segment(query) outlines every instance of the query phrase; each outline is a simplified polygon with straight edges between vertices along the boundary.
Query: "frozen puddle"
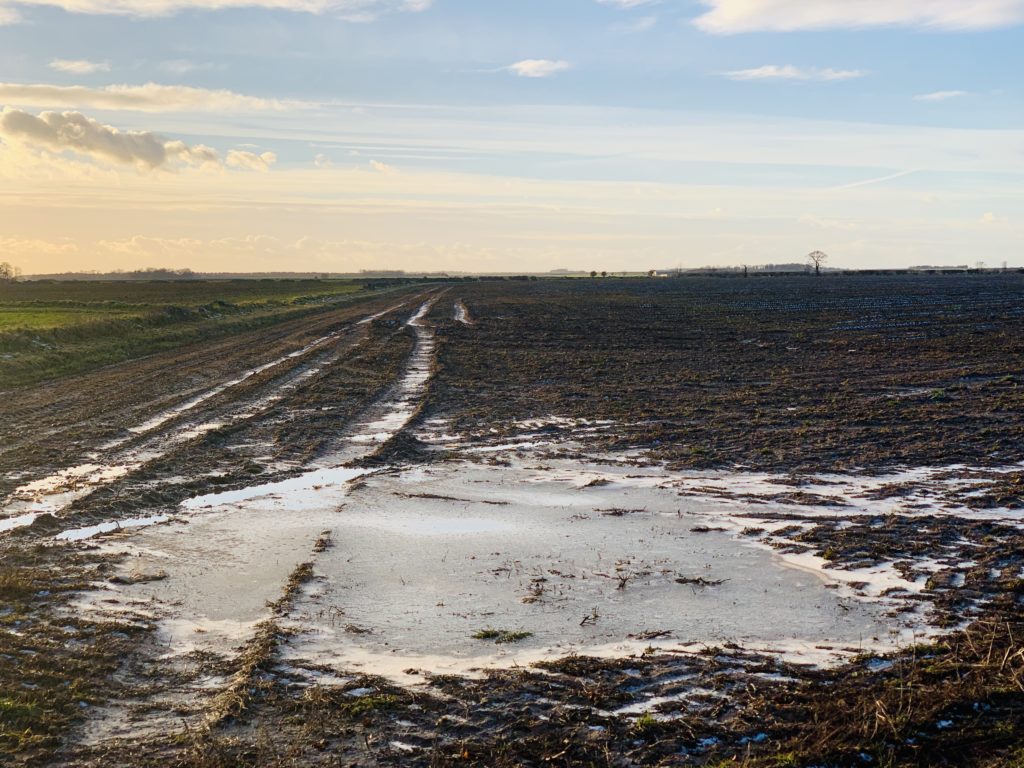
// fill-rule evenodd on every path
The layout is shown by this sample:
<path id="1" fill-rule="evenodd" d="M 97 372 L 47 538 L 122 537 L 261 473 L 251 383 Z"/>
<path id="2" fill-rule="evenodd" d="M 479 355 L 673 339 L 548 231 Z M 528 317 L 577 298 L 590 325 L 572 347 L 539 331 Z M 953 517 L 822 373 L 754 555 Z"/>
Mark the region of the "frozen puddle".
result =
<path id="1" fill-rule="evenodd" d="M 167 522 L 170 518 L 166 514 L 146 517 L 132 518 L 124 520 L 107 522 L 81 528 L 68 530 L 57 535 L 54 539 L 62 541 L 82 541 L 102 534 L 135 528 L 140 528 Z"/>
<path id="2" fill-rule="evenodd" d="M 458 299 L 453 306 L 453 318 L 458 322 L 464 325 L 473 325 L 474 323 L 466 306 L 462 299 Z"/>
<path id="3" fill-rule="evenodd" d="M 887 617 L 881 605 L 845 599 L 825 587 L 827 577 L 819 572 L 788 567 L 768 550 L 739 542 L 726 533 L 692 533 L 706 518 L 688 513 L 673 490 L 657 486 L 664 477 L 637 478 L 635 468 L 601 469 L 609 484 L 585 489 L 568 471 L 453 464 L 368 477 L 330 524 L 335 545 L 316 557 L 317 578 L 291 616 L 298 633 L 287 655 L 295 663 L 317 663 L 402 678 L 402 670 L 412 667 L 441 672 L 461 672 L 478 667 L 517 664 L 574 653 L 609 655 L 638 652 L 651 645 L 673 648 L 728 642 L 782 648 L 795 657 L 821 660 L 822 646 L 844 652 L 892 647 L 912 635 L 912 627 Z M 486 628 L 531 633 L 526 639 L 505 645 L 474 639 L 473 634 Z M 667 630 L 671 635 L 653 642 L 635 639 L 646 632 Z M 585 478 L 592 468 L 577 467 Z"/>
<path id="4" fill-rule="evenodd" d="M 346 494 L 346 483 L 364 474 L 366 470 L 337 467 L 311 471 L 286 480 L 254 486 L 238 490 L 204 495 L 187 500 L 180 505 L 182 510 L 224 509 L 231 510 L 242 505 L 266 507 L 286 507 L 289 512 L 320 508 L 327 502 L 339 502 Z"/>
<path id="5" fill-rule="evenodd" d="M 437 299 L 425 303 L 405 323 L 416 332 L 416 341 L 409 364 L 403 376 L 396 386 L 390 398 L 381 407 L 374 409 L 370 415 L 355 426 L 349 440 L 353 446 L 346 456 L 350 461 L 372 452 L 403 428 L 413 417 L 421 405 L 426 386 L 431 376 L 436 344 L 433 328 L 426 324 L 424 319 Z"/>

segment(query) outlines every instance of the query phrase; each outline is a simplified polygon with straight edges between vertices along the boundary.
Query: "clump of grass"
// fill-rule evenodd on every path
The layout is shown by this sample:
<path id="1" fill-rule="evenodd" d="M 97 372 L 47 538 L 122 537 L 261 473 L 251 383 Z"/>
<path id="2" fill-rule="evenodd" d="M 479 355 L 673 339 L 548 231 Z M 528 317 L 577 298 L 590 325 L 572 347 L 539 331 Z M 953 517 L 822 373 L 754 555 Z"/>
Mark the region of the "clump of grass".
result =
<path id="1" fill-rule="evenodd" d="M 362 717 L 380 711 L 392 710 L 399 702 L 399 697 L 389 694 L 372 694 L 365 696 L 359 697 L 341 707 L 343 713 L 351 717 Z"/>
<path id="2" fill-rule="evenodd" d="M 650 713 L 644 713 L 633 723 L 633 730 L 641 734 L 651 730 L 658 726 L 658 720 Z"/>
<path id="3" fill-rule="evenodd" d="M 472 635 L 473 639 L 482 640 L 493 640 L 496 644 L 513 643 L 519 642 L 532 636 L 533 632 L 525 631 L 501 630 L 489 628 L 478 631 Z"/>
<path id="4" fill-rule="evenodd" d="M 20 567 L 0 566 L 0 599 L 7 601 L 21 600 L 29 597 L 41 587 L 38 586 L 41 574 L 34 570 Z"/>

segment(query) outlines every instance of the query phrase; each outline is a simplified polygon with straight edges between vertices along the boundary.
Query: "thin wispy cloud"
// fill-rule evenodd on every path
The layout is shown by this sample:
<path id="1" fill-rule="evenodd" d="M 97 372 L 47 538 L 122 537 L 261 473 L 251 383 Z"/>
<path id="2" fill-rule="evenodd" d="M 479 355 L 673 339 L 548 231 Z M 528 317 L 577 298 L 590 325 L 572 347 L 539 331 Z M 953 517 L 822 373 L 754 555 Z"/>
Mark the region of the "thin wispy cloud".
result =
<path id="1" fill-rule="evenodd" d="M 865 76 L 866 72 L 859 70 L 840 70 L 829 68 L 824 69 L 812 68 L 803 68 L 791 65 L 765 65 L 761 67 L 727 71 L 720 74 L 728 79 L 738 81 L 761 81 L 784 80 L 809 81 L 838 81 L 855 79 Z"/>
<path id="2" fill-rule="evenodd" d="M 371 22 L 385 14 L 424 11 L 432 6 L 434 0 L 15 0 L 0 0 L 0 24 L 12 24 L 20 20 L 19 7 L 45 6 L 59 8 L 67 12 L 97 15 L 117 15 L 139 17 L 160 17 L 191 10 L 214 11 L 235 8 L 260 8 L 318 14 L 330 13 L 342 19 L 354 22 Z"/>
<path id="3" fill-rule="evenodd" d="M 509 65 L 505 69 L 521 77 L 532 78 L 546 78 L 563 71 L 567 70 L 572 66 L 569 62 L 562 60 L 534 59 L 527 59 Z"/>
<path id="4" fill-rule="evenodd" d="M 53 59 L 48 66 L 52 69 L 69 74 L 80 75 L 84 75 L 99 72 L 110 72 L 110 64 L 107 62 L 98 62 L 81 59 L 77 60 L 61 59 Z"/>
<path id="5" fill-rule="evenodd" d="M 661 0 L 597 0 L 597 2 L 603 5 L 613 6 L 622 9 L 630 9 L 652 5 L 659 4 Z"/>
<path id="6" fill-rule="evenodd" d="M 878 177 L 871 178 L 833 187 L 826 191 L 840 191 L 876 185 L 908 176 L 917 173 L 917 169 L 909 169 Z"/>
<path id="7" fill-rule="evenodd" d="M 963 90 L 946 90 L 944 91 L 938 91 L 914 96 L 914 101 L 933 102 L 937 102 L 944 101 L 961 97 L 968 95 L 968 92 Z"/>
<path id="8" fill-rule="evenodd" d="M 785 32 L 803 30 L 858 28 L 893 26 L 949 29 L 988 29 L 1016 25 L 1024 22 L 1024 0 L 802 0 L 700 0 L 708 9 L 693 22 L 702 30 L 714 34 L 732 34 L 765 31 Z"/>
<path id="9" fill-rule="evenodd" d="M 249 96 L 222 89 L 214 90 L 185 86 L 150 83 L 142 85 L 112 85 L 95 88 L 83 86 L 60 86 L 45 84 L 24 84 L 0 83 L 0 102 L 25 107 L 81 108 L 151 112 L 196 111 L 281 111 L 307 105 L 300 102 L 288 102 Z"/>
<path id="10" fill-rule="evenodd" d="M 637 34 L 651 30 L 658 24 L 658 17 L 653 15 L 644 16 L 632 21 L 616 23 L 610 26 L 611 31 L 621 34 Z"/>
<path id="11" fill-rule="evenodd" d="M 158 67 L 164 71 L 176 75 L 183 75 L 198 71 L 212 70 L 218 68 L 212 62 L 199 62 L 186 59 L 173 59 L 160 62 Z"/>

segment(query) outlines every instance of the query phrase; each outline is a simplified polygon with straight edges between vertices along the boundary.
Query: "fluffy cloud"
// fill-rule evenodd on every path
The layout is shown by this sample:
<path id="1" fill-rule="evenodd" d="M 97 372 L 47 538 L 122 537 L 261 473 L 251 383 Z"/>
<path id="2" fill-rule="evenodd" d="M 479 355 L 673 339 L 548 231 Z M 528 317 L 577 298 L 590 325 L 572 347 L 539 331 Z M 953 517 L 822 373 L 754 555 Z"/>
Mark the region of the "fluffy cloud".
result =
<path id="1" fill-rule="evenodd" d="M 215 150 L 202 144 L 190 145 L 181 140 L 169 139 L 149 131 L 122 131 L 115 127 L 103 124 L 78 112 L 43 112 L 37 116 L 19 109 L 5 108 L 0 114 L 0 137 L 4 142 L 58 154 L 69 152 L 82 157 L 115 165 L 128 165 L 144 170 L 185 166 L 222 166 L 221 158 Z M 271 151 L 258 154 L 240 150 L 231 150 L 223 164 L 229 167 L 265 171 L 278 159 Z"/>
<path id="2" fill-rule="evenodd" d="M 802 68 L 790 65 L 781 66 L 775 65 L 766 65 L 755 68 L 730 71 L 721 74 L 728 79 L 740 81 L 775 80 L 834 81 L 852 79 L 864 76 L 865 72 L 858 70 L 844 70 L 808 68 Z"/>
<path id="3" fill-rule="evenodd" d="M 319 14 L 333 13 L 344 19 L 356 22 L 372 21 L 384 14 L 398 12 L 421 12 L 431 7 L 433 0 L 0 0 L 0 23 L 13 23 L 18 20 L 15 8 L 19 6 L 44 6 L 57 7 L 69 12 L 89 14 L 120 15 L 142 17 L 163 16 L 186 10 L 217 10 L 229 8 L 253 7 Z"/>
<path id="4" fill-rule="evenodd" d="M 230 150 L 227 155 L 226 160 L 226 166 L 240 169 L 264 172 L 269 171 L 270 167 L 277 161 L 277 157 L 275 153 L 267 151 L 258 154 L 250 151 L 242 150 Z"/>
<path id="5" fill-rule="evenodd" d="M 930 27 L 944 29 L 982 29 L 1013 25 L 1024 21 L 1024 0 L 802 0 L 700 0 L 709 10 L 694 21 L 701 30 L 717 34 L 731 34 L 760 31 L 789 31 L 834 28 L 860 28 L 878 26 Z"/>
<path id="6" fill-rule="evenodd" d="M 935 102 L 948 100 L 968 95 L 968 92 L 961 90 L 948 90 L 946 91 L 938 91 L 925 94 L 921 94 L 914 97 L 915 101 Z"/>
<path id="7" fill-rule="evenodd" d="M 571 65 L 566 61 L 558 60 L 536 59 L 526 59 L 509 65 L 506 69 L 521 77 L 534 78 L 545 78 L 562 71 L 569 69 Z"/>
<path id="8" fill-rule="evenodd" d="M 113 85 L 97 88 L 82 86 L 62 86 L 43 84 L 22 84 L 0 83 L 0 102 L 26 107 L 81 108 L 154 112 L 189 111 L 252 111 L 279 110 L 302 105 L 243 95 L 227 90 L 214 90 L 184 86 L 150 83 L 142 85 Z"/>
<path id="9" fill-rule="evenodd" d="M 102 62 L 95 62 L 87 60 L 78 60 L 56 59 L 49 62 L 49 67 L 54 70 L 70 74 L 79 75 L 90 74 L 98 72 L 106 72 L 110 70 L 110 63 Z"/>

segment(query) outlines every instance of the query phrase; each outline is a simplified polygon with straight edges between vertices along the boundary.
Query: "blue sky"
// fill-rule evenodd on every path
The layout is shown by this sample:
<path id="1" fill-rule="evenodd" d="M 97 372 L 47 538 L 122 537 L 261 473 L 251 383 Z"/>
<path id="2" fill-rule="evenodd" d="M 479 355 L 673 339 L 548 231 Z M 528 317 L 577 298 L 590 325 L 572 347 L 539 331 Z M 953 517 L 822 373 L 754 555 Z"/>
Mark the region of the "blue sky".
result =
<path id="1" fill-rule="evenodd" d="M 818 247 L 837 265 L 861 267 L 919 264 L 1023 264 L 1024 94 L 1018 82 L 1024 38 L 1024 0 L 545 0 L 33 0 L 0 2 L 0 244 L 27 272 L 161 265 L 211 269 L 363 269 L 542 270 L 561 267 L 608 269 L 795 261 Z"/>

